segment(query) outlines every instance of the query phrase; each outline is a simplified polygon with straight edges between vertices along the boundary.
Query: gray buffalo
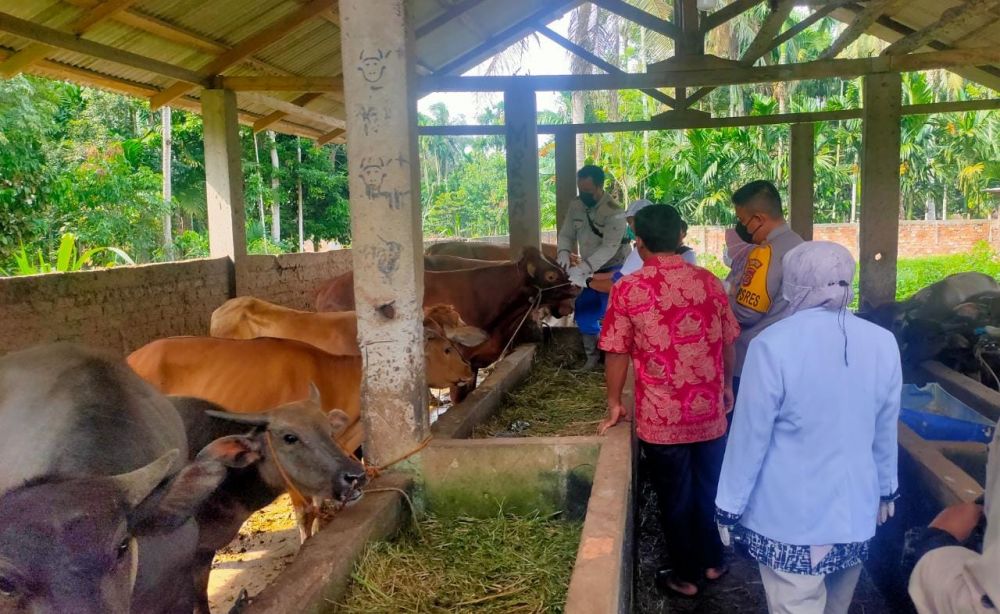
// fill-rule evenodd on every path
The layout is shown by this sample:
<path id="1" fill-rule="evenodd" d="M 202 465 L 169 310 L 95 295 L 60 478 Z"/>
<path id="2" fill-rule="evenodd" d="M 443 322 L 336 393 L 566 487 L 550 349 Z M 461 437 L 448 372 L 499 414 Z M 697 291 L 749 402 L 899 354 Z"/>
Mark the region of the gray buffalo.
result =
<path id="1" fill-rule="evenodd" d="M 183 423 L 170 401 L 134 374 L 120 359 L 78 345 L 59 343 L 10 354 L 0 359 L 0 612 L 95 614 L 99 613 L 190 614 L 195 601 L 189 576 L 199 532 L 192 516 L 201 503 L 219 487 L 228 469 L 209 451 L 196 462 L 188 462 L 188 447 Z"/>
<path id="2" fill-rule="evenodd" d="M 334 440 L 350 421 L 343 411 L 334 410 L 327 414 L 321 410 L 318 391 L 313 387 L 310 399 L 284 405 L 260 414 L 234 414 L 211 402 L 191 397 L 170 397 L 184 422 L 191 450 L 203 448 L 197 457 L 222 457 L 234 459 L 221 486 L 201 507 L 196 516 L 200 531 L 193 572 L 196 597 L 196 613 L 209 614 L 207 589 L 212 560 L 216 552 L 235 538 L 242 523 L 254 512 L 271 503 L 286 490 L 292 490 L 313 502 L 332 499 L 342 504 L 350 504 L 360 498 L 367 477 L 362 464 L 347 457 Z"/>

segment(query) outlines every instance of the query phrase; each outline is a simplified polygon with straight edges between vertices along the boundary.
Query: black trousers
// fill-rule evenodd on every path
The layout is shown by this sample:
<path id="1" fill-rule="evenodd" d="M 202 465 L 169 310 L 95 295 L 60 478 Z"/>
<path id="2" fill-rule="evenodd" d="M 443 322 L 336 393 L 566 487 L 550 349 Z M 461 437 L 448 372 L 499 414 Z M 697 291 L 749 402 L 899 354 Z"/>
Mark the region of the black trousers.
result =
<path id="1" fill-rule="evenodd" d="M 668 555 L 674 572 L 682 581 L 695 582 L 702 578 L 705 570 L 722 566 L 724 562 L 723 549 L 715 522 L 715 501 L 726 441 L 725 436 L 713 440 L 689 444 L 661 445 L 640 442 L 645 473 L 657 494 L 660 520 L 664 532 Z"/>

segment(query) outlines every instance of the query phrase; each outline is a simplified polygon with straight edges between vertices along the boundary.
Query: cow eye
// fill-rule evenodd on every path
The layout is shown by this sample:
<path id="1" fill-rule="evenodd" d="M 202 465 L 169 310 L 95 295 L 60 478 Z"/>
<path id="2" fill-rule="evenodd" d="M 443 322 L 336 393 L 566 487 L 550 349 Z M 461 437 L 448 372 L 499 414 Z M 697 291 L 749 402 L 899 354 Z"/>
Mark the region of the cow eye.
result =
<path id="1" fill-rule="evenodd" d="M 299 442 L 299 437 L 293 434 L 287 434 L 283 436 L 283 440 L 288 444 L 294 444 Z"/>
<path id="2" fill-rule="evenodd" d="M 451 348 L 445 348 L 444 351 L 445 354 L 450 354 L 451 352 Z"/>
<path id="3" fill-rule="evenodd" d="M 128 553 L 130 545 L 130 538 L 126 538 L 117 546 L 116 554 L 118 561 L 122 561 Z"/>
<path id="4" fill-rule="evenodd" d="M 10 579 L 0 575 L 0 596 L 7 597 L 11 597 L 15 594 L 17 589 L 15 583 Z"/>

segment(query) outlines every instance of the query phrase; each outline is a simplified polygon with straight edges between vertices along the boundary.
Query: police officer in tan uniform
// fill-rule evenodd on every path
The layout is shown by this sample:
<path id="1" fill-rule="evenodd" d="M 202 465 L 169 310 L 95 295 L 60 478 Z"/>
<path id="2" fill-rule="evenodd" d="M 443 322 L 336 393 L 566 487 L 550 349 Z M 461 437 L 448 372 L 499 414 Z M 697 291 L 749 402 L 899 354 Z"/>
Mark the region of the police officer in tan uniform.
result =
<path id="1" fill-rule="evenodd" d="M 755 245 L 747 255 L 744 268 L 732 290 L 730 302 L 742 330 L 735 344 L 736 356 L 734 387 L 738 387 L 738 381 L 750 341 L 771 324 L 785 317 L 787 302 L 781 297 L 782 257 L 791 249 L 805 241 L 789 228 L 783 216 L 781 198 L 776 187 L 770 181 L 758 180 L 746 184 L 733 194 L 732 199 L 738 221 L 734 229 L 742 240 Z"/>
<path id="2" fill-rule="evenodd" d="M 594 273 L 613 273 L 619 270 L 631 251 L 630 242 L 626 236 L 627 224 L 624 210 L 604 189 L 605 173 L 600 167 L 588 165 L 581 168 L 577 173 L 579 197 L 570 203 L 558 236 L 558 264 L 568 271 L 571 282 L 583 289 L 576 300 L 574 317 L 583 337 L 584 349 L 587 355 L 586 369 L 597 368 L 600 354 L 597 345 L 601 321 L 607 306 L 608 294 L 589 289 L 589 282 Z M 570 267 L 570 256 L 579 246 L 580 263 Z"/>

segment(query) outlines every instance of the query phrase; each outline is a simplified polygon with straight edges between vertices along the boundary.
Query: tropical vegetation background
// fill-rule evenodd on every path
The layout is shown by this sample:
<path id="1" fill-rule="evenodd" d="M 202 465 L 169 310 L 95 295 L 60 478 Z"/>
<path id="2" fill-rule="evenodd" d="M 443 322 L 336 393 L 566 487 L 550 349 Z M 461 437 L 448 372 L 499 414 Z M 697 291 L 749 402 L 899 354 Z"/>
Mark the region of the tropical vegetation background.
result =
<path id="1" fill-rule="evenodd" d="M 202 128 L 199 115 L 174 110 L 172 115 L 171 198 L 166 202 L 162 193 L 163 118 L 143 101 L 29 76 L 0 81 L 0 270 L 13 274 L 117 263 L 159 261 L 207 255 Z M 577 160 L 601 164 L 610 173 L 612 190 L 623 202 L 644 196 L 678 205 L 691 224 L 730 224 L 729 193 L 742 182 L 763 176 L 785 186 L 788 176 L 788 126 L 765 127 L 588 135 L 577 140 Z M 317 146 L 305 139 L 241 129 L 248 241 L 252 253 L 299 250 L 299 194 L 305 239 L 350 243 L 345 149 L 340 145 Z M 996 203 L 983 190 L 1000 184 L 1000 112 L 903 117 L 901 219 L 988 217 Z M 421 137 L 423 226 L 427 236 L 481 236 L 507 233 L 505 164 L 502 137 Z M 859 81 L 829 80 L 717 88 L 696 107 L 720 116 L 854 108 L 861 106 Z M 816 222 L 851 222 L 858 217 L 860 120 L 817 124 L 816 181 Z M 635 72 L 672 54 L 671 41 L 587 3 L 573 12 L 569 35 L 572 40 L 620 68 Z M 558 111 L 540 113 L 540 123 L 639 120 L 665 110 L 641 92 L 564 93 Z M 987 98 L 997 94 L 945 71 L 904 74 L 904 104 Z M 844 25 L 825 18 L 764 58 L 764 63 L 817 59 Z M 712 32 L 706 51 L 737 58 L 753 38 L 767 10 L 764 4 Z M 554 147 L 551 141 L 540 146 L 543 226 L 555 227 Z M 503 107 L 498 103 L 476 117 L 453 117 L 444 105 L 434 105 L 419 119 L 423 124 L 503 123 Z M 490 69 L 506 73 L 518 65 L 523 42 L 491 60 Z M 862 57 L 878 53 L 882 43 L 864 35 L 841 56 Z M 669 19 L 672 1 L 635 0 L 642 8 Z M 786 29 L 806 16 L 798 8 L 790 15 Z M 573 61 L 573 73 L 593 70 L 583 61 Z"/>

